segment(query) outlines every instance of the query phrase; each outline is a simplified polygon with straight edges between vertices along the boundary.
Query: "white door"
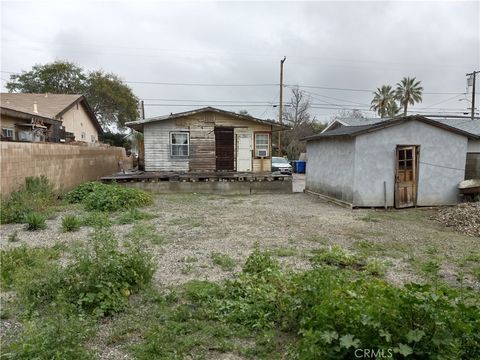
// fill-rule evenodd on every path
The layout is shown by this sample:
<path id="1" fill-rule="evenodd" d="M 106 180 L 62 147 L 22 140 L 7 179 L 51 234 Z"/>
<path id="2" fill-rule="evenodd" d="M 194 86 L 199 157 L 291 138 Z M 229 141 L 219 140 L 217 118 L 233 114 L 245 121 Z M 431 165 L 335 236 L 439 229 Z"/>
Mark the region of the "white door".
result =
<path id="1" fill-rule="evenodd" d="M 237 134 L 237 171 L 242 172 L 248 172 L 252 171 L 251 166 L 252 168 L 252 134 Z"/>

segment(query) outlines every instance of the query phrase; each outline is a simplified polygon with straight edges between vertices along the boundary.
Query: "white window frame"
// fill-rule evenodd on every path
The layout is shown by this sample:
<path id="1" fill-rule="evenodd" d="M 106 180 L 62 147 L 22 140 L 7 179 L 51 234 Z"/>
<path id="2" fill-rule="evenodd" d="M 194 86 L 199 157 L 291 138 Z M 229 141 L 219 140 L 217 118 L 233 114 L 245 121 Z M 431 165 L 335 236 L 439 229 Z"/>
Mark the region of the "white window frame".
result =
<path id="1" fill-rule="evenodd" d="M 182 158 L 189 157 L 190 153 L 190 136 L 189 132 L 185 131 L 173 131 L 175 132 L 170 132 L 169 138 L 170 148 L 170 156 L 176 158 Z M 187 137 L 187 144 L 173 144 L 172 139 L 173 141 L 173 135 L 186 135 Z M 177 155 L 173 154 L 173 147 L 176 146 L 186 146 L 187 148 L 187 155 Z"/>
<path id="2" fill-rule="evenodd" d="M 259 133 L 255 133 L 254 139 L 255 153 L 255 157 L 258 158 L 269 158 L 270 156 L 270 143 L 271 139 L 270 137 L 270 133 L 264 132 L 257 132 Z M 257 141 L 257 137 L 260 136 L 267 136 L 267 144 L 260 144 L 260 147 Z M 259 150 L 266 150 L 266 155 L 264 156 L 260 156 L 259 154 Z"/>
<path id="3" fill-rule="evenodd" d="M 11 128 L 2 128 L 2 132 L 6 135 L 3 135 L 7 138 L 13 138 L 14 136 L 14 130 Z M 8 132 L 12 133 L 11 134 L 11 136 L 7 136 Z"/>

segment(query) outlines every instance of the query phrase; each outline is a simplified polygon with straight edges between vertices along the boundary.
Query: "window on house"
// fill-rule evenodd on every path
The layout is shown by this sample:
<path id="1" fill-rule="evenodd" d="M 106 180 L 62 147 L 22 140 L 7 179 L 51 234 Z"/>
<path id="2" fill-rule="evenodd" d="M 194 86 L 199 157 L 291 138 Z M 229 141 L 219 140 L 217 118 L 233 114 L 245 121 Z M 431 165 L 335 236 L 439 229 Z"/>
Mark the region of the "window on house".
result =
<path id="1" fill-rule="evenodd" d="M 398 158 L 399 165 L 399 169 L 404 170 L 411 170 L 413 167 L 413 150 L 411 149 L 402 149 L 400 150 L 399 151 L 399 160 Z"/>
<path id="2" fill-rule="evenodd" d="M 7 128 L 3 128 L 2 131 L 3 136 L 6 138 L 13 138 L 13 129 Z"/>
<path id="3" fill-rule="evenodd" d="M 189 132 L 172 132 L 170 134 L 171 156 L 174 157 L 189 157 Z"/>
<path id="4" fill-rule="evenodd" d="M 269 140 L 270 135 L 267 133 L 259 133 L 255 134 L 255 156 L 258 157 L 269 157 L 269 146 L 270 138 Z"/>
<path id="5" fill-rule="evenodd" d="M 96 140 L 94 135 L 91 135 L 91 141 L 93 144 Z"/>
<path id="6" fill-rule="evenodd" d="M 81 134 L 81 139 L 84 139 L 84 141 L 86 137 L 86 133 L 84 132 L 83 132 Z"/>

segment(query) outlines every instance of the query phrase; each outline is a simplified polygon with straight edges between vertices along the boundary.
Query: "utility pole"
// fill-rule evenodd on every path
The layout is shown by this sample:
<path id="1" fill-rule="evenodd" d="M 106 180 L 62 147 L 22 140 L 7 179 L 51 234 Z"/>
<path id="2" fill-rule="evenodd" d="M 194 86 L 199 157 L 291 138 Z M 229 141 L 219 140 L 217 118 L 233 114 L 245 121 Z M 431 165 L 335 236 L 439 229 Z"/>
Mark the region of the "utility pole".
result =
<path id="1" fill-rule="evenodd" d="M 471 119 L 474 120 L 475 114 L 475 97 L 476 79 L 476 74 L 480 73 L 480 71 L 474 71 L 471 73 L 466 74 L 466 76 L 471 76 L 469 77 L 473 80 L 472 87 L 472 92 L 471 111 Z"/>
<path id="2" fill-rule="evenodd" d="M 280 88 L 279 109 L 279 122 L 281 127 L 282 127 L 283 119 L 283 65 L 286 60 L 286 56 L 284 56 L 284 59 L 280 61 Z M 278 155 L 282 157 L 282 147 L 281 142 L 282 130 L 280 129 L 278 133 Z"/>

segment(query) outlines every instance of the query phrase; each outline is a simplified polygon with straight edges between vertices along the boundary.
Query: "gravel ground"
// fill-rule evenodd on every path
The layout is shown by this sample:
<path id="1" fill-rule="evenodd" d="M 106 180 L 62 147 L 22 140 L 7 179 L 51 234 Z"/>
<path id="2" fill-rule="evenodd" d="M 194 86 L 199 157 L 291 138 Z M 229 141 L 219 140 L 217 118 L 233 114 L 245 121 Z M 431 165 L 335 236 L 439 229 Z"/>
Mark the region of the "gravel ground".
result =
<path id="1" fill-rule="evenodd" d="M 257 243 L 261 248 L 271 250 L 286 269 L 301 270 L 310 268 L 309 257 L 315 249 L 336 244 L 368 258 L 380 258 L 387 266 L 386 279 L 398 285 L 411 281 L 424 281 L 426 277 L 420 270 L 422 263 L 433 259 L 441 262 L 440 277 L 455 285 L 457 273 L 466 272 L 465 285 L 480 289 L 478 281 L 466 271 L 472 264 L 461 260 L 478 251 L 478 238 L 458 233 L 432 219 L 437 211 L 432 209 L 411 209 L 398 211 L 366 210 L 352 210 L 343 208 L 302 193 L 281 195 L 226 196 L 185 194 L 155 196 L 155 204 L 145 210 L 156 216 L 147 222 L 153 224 L 159 233 L 167 237 L 163 245 L 148 245 L 157 263 L 157 270 L 154 277 L 157 287 L 175 286 L 194 279 L 216 281 L 230 278 L 239 270 Z M 88 239 L 91 228 L 85 227 L 74 233 L 61 233 L 60 224 L 65 213 L 47 221 L 47 229 L 35 232 L 25 231 L 24 225 L 12 224 L 0 226 L 0 248 L 4 249 L 25 244 L 29 246 L 52 246 L 58 243 L 71 244 Z M 102 359 L 129 359 L 127 353 L 120 348 L 106 345 L 104 339 L 111 330 L 107 324 L 101 324 L 96 338 L 90 345 Z M 226 254 L 236 262 L 233 269 L 225 270 L 214 264 L 211 257 L 214 252 Z M 113 229 L 120 240 L 131 229 L 132 225 L 115 225 Z M 234 354 L 212 354 L 212 359 L 238 359 Z M 6 238 L 16 230 L 20 241 L 10 243 Z M 19 326 L 13 319 L 8 324 L 2 320 L 2 332 L 4 327 Z M 77 208 L 67 212 L 81 212 Z"/>

